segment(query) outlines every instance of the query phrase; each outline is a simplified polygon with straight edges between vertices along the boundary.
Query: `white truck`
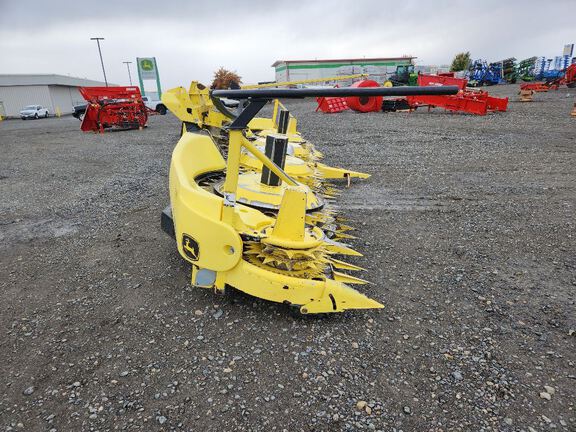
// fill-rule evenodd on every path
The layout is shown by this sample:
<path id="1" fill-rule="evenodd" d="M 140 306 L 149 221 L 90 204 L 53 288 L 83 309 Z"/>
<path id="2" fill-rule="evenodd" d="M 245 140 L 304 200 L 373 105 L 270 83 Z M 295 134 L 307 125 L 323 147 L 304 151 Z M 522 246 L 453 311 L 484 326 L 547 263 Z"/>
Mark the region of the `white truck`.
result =
<path id="1" fill-rule="evenodd" d="M 23 108 L 20 112 L 20 116 L 22 120 L 26 120 L 28 118 L 32 118 L 37 119 L 41 117 L 47 118 L 49 114 L 47 109 L 40 105 L 30 105 Z"/>
<path id="2" fill-rule="evenodd" d="M 165 105 L 159 100 L 153 100 L 148 96 L 142 96 L 142 99 L 144 103 L 148 108 L 157 112 L 162 115 L 164 115 L 167 113 L 167 109 Z"/>

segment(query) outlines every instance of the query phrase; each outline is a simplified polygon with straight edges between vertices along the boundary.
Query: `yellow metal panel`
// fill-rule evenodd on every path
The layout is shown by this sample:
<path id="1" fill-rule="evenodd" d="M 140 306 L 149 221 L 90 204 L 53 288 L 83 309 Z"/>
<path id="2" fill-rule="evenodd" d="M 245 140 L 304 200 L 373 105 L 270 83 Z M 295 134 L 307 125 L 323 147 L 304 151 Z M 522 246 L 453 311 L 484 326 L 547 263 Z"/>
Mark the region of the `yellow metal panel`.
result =
<path id="1" fill-rule="evenodd" d="M 242 241 L 238 233 L 231 226 L 221 222 L 223 203 L 222 199 L 204 190 L 196 184 L 195 178 L 202 174 L 213 171 L 221 170 L 226 166 L 223 158 L 210 137 L 205 135 L 185 133 L 176 146 L 173 152 L 170 173 L 170 193 L 175 231 L 178 250 L 182 257 L 200 267 L 218 271 L 228 270 L 238 263 L 242 254 Z"/>
<path id="2" fill-rule="evenodd" d="M 271 238 L 277 241 L 281 239 L 283 240 L 300 241 L 304 241 L 305 221 L 307 198 L 306 193 L 295 188 L 290 187 L 285 190 L 278 215 L 272 233 Z"/>
<path id="3" fill-rule="evenodd" d="M 279 303 L 287 303 L 300 306 L 303 313 L 324 313 L 341 312 L 347 309 L 360 309 L 383 308 L 382 304 L 372 299 L 340 282 L 332 280 L 315 280 L 290 277 L 274 273 L 241 260 L 238 264 L 221 278 L 220 284 L 226 283 L 250 295 Z"/>
<path id="4" fill-rule="evenodd" d="M 276 129 L 276 125 L 274 123 L 272 119 L 266 118 L 255 117 L 248 123 L 248 127 L 249 129 L 254 131 L 267 130 L 274 130 Z"/>
<path id="5" fill-rule="evenodd" d="M 369 298 L 355 290 L 340 282 L 330 280 L 326 280 L 326 285 L 322 296 L 302 306 L 301 311 L 304 313 L 314 313 L 341 312 L 348 309 L 362 309 L 383 308 L 384 306 L 378 302 Z"/>
<path id="6" fill-rule="evenodd" d="M 352 284 L 368 284 L 369 282 L 365 280 L 351 276 L 347 274 L 335 271 L 333 271 L 334 279 L 335 280 L 341 282 Z"/>
<path id="7" fill-rule="evenodd" d="M 348 177 L 353 178 L 357 178 L 366 179 L 370 177 L 370 174 L 349 170 L 342 168 L 328 166 L 324 164 L 320 163 L 316 163 L 316 167 L 323 177 L 329 179 L 340 179 Z"/>
<path id="8" fill-rule="evenodd" d="M 290 120 L 288 133 L 286 134 L 287 138 L 288 136 L 289 142 L 300 143 L 304 142 L 305 141 L 299 133 L 291 133 L 290 130 L 290 124 L 292 124 L 292 120 L 291 122 Z M 262 137 L 265 137 L 270 134 L 276 134 L 277 132 L 276 128 L 271 128 L 269 129 L 265 129 L 261 131 L 260 131 L 258 135 Z"/>
<path id="9" fill-rule="evenodd" d="M 334 268 L 342 269 L 343 270 L 356 271 L 360 271 L 365 270 L 364 268 L 336 259 L 332 257 L 331 259 L 330 257 L 330 261 Z"/>
<path id="10" fill-rule="evenodd" d="M 260 182 L 261 173 L 247 172 L 239 175 L 238 180 L 235 198 L 238 203 L 243 203 L 249 205 L 256 205 L 259 203 L 265 203 L 271 208 L 277 208 L 280 206 L 285 190 L 292 186 L 283 182 L 278 186 L 269 186 Z M 319 196 L 314 194 L 308 186 L 300 184 L 293 187 L 295 187 L 304 192 L 307 197 L 307 210 L 313 210 L 319 208 L 325 203 Z"/>
<path id="11" fill-rule="evenodd" d="M 167 91 L 162 94 L 162 101 L 172 113 L 181 120 L 186 122 L 195 123 L 200 127 L 207 125 L 217 127 L 221 127 L 230 121 L 228 118 L 214 108 L 213 102 L 210 98 L 208 89 L 193 80 L 188 91 L 182 87 L 178 87 Z"/>

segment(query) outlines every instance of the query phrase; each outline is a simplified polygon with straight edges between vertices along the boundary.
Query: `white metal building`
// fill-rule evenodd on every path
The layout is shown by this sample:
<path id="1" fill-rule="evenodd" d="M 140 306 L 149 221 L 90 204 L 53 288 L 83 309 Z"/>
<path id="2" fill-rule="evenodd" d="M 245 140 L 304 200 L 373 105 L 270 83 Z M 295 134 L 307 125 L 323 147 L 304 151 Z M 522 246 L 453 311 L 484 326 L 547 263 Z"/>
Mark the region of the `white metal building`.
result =
<path id="1" fill-rule="evenodd" d="M 275 78 L 276 82 L 294 81 L 325 78 L 330 77 L 358 74 L 368 74 L 370 79 L 382 82 L 395 72 L 398 65 L 406 65 L 413 64 L 413 60 L 417 57 L 406 56 L 401 57 L 379 58 L 363 58 L 319 60 L 278 60 L 271 65 L 275 68 Z"/>
<path id="2" fill-rule="evenodd" d="M 85 101 L 78 91 L 78 87 L 87 86 L 105 86 L 104 82 L 53 74 L 0 74 L 0 115 L 10 117 L 18 117 L 21 109 L 27 105 L 41 105 L 47 108 L 51 116 L 59 109 L 62 114 L 73 113 L 73 106 Z"/>

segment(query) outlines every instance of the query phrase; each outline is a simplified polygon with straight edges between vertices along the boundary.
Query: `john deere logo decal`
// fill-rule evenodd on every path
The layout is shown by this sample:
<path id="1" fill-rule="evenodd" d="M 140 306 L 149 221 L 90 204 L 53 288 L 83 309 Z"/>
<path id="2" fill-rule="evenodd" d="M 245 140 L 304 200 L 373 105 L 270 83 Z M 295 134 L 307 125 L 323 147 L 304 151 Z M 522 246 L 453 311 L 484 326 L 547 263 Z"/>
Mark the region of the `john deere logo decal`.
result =
<path id="1" fill-rule="evenodd" d="M 199 246 L 197 242 L 190 236 L 186 234 L 183 234 L 182 239 L 182 247 L 185 254 L 190 260 L 195 261 L 199 260 Z"/>
<path id="2" fill-rule="evenodd" d="M 140 62 L 141 68 L 142 70 L 146 71 L 150 71 L 154 70 L 154 65 L 152 61 L 148 59 L 145 59 Z"/>

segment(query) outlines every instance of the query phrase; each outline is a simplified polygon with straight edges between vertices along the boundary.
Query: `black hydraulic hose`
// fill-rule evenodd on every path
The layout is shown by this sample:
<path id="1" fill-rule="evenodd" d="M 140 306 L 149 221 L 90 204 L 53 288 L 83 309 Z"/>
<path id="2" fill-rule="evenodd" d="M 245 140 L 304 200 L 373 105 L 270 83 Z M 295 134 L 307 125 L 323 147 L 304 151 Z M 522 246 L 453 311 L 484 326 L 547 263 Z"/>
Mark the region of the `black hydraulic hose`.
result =
<path id="1" fill-rule="evenodd" d="M 347 97 L 396 96 L 427 95 L 452 95 L 458 93 L 459 89 L 457 86 L 401 86 L 399 87 L 359 87 L 355 88 L 351 87 L 339 88 L 311 89 L 304 88 L 300 89 L 270 89 L 222 90 L 212 90 L 210 95 L 214 98 L 223 97 L 237 99 L 248 99 L 246 98 L 261 99 L 292 98 L 321 97 Z"/>

